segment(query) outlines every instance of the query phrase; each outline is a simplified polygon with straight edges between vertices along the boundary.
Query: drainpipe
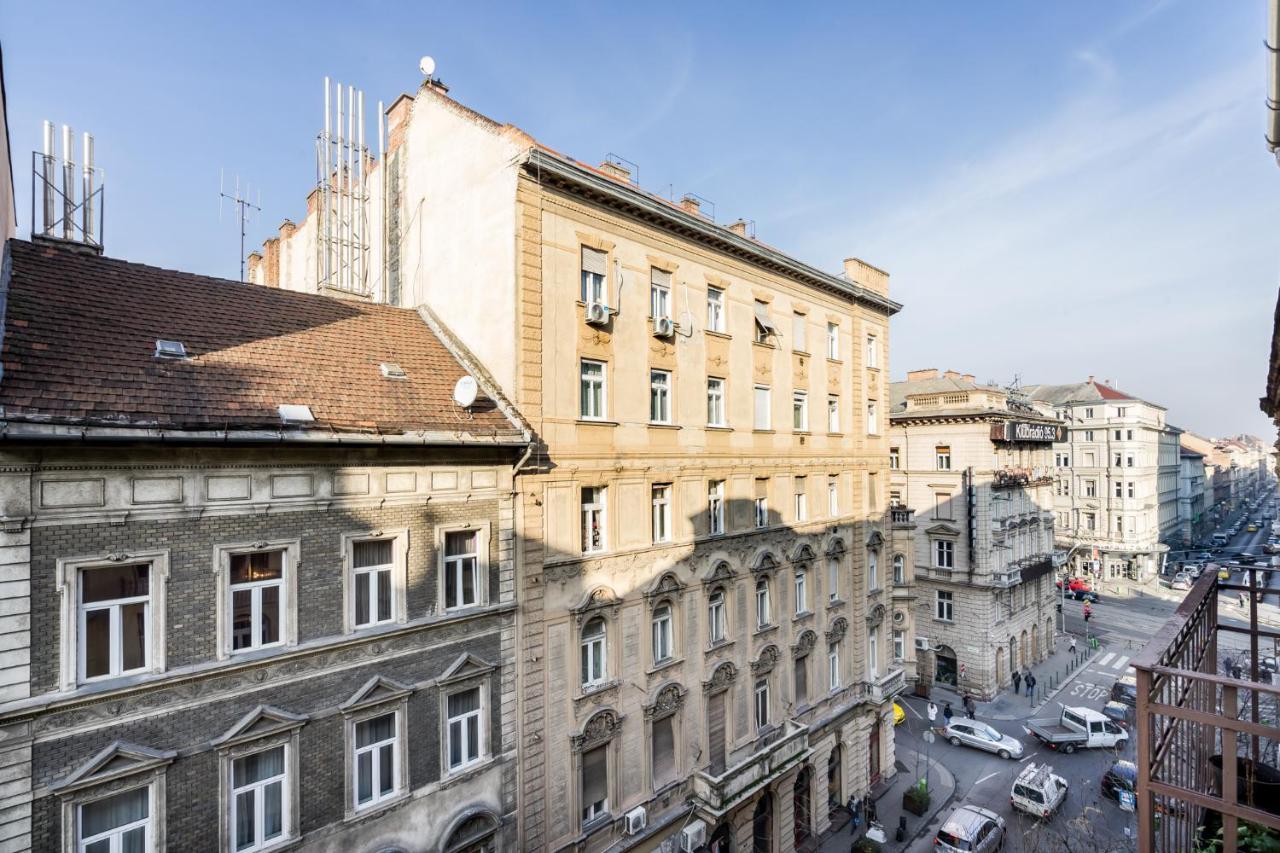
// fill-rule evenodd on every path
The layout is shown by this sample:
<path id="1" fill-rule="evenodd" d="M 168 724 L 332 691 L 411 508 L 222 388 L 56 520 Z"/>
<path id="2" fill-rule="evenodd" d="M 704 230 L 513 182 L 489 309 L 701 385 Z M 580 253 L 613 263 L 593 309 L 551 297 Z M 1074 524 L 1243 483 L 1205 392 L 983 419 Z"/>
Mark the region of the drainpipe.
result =
<path id="1" fill-rule="evenodd" d="M 1268 56 L 1267 135 L 1268 148 L 1275 155 L 1280 147 L 1280 0 L 1268 0 L 1269 17 L 1266 44 Z"/>

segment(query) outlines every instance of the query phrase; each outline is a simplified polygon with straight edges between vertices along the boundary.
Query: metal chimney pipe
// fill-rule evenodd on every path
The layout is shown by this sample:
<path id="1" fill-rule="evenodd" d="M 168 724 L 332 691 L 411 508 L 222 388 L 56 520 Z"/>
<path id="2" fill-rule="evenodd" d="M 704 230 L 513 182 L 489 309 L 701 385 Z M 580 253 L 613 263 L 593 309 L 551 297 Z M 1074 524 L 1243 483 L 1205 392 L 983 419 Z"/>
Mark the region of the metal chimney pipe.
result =
<path id="1" fill-rule="evenodd" d="M 94 233 L 95 229 L 93 195 L 94 169 L 94 138 L 86 132 L 82 135 L 83 149 L 82 190 L 82 229 L 85 242 L 89 244 L 94 244 Z"/>
<path id="2" fill-rule="evenodd" d="M 353 217 L 353 200 L 352 187 L 354 140 L 354 87 L 349 84 L 347 88 L 346 143 L 346 173 L 344 177 L 344 202 L 346 207 L 343 225 L 343 273 L 340 285 L 351 291 L 353 283 L 351 273 L 352 256 L 351 233 L 351 225 Z"/>
<path id="3" fill-rule="evenodd" d="M 75 187 L 73 149 L 73 129 L 68 125 L 63 125 L 63 235 L 65 239 L 70 240 L 74 239 L 74 203 Z"/>
<path id="4" fill-rule="evenodd" d="M 55 127 L 51 121 L 45 120 L 43 128 L 44 132 L 42 173 L 43 179 L 43 223 L 42 232 L 47 235 L 52 235 L 55 219 L 55 203 L 56 173 L 55 160 L 56 156 L 55 141 Z"/>
<path id="5" fill-rule="evenodd" d="M 324 79 L 324 131 L 321 141 L 321 194 L 317 220 L 317 244 L 320 248 L 321 268 L 317 270 L 317 276 L 322 283 L 327 281 L 330 273 L 329 248 L 326 238 L 329 222 L 330 190 L 331 137 L 332 105 L 331 101 L 332 87 L 330 79 L 327 75 Z"/>
<path id="6" fill-rule="evenodd" d="M 389 302 L 389 284 L 387 278 L 388 263 L 387 256 L 387 160 L 385 152 L 385 112 L 383 103 L 380 99 L 377 103 L 378 117 L 378 162 L 380 182 L 380 194 L 379 217 L 377 221 L 379 245 L 379 271 L 382 294 L 381 302 Z"/>
<path id="7" fill-rule="evenodd" d="M 365 141 L 364 137 L 365 123 L 363 90 L 357 92 L 357 141 L 357 166 L 358 208 L 353 219 L 355 225 L 355 235 L 359 242 L 359 251 L 356 258 L 356 282 L 363 292 L 365 281 L 364 233 L 365 169 Z"/>

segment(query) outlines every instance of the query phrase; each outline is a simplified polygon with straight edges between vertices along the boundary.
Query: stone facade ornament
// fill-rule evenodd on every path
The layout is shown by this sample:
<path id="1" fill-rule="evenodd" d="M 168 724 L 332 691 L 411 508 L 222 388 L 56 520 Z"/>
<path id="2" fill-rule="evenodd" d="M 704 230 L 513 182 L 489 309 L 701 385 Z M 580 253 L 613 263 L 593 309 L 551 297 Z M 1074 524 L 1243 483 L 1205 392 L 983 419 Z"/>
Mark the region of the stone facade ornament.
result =
<path id="1" fill-rule="evenodd" d="M 775 645 L 770 644 L 763 649 L 757 659 L 751 663 L 751 669 L 753 674 L 761 674 L 771 671 L 779 659 L 780 655 L 778 649 Z"/>
<path id="2" fill-rule="evenodd" d="M 869 549 L 877 549 L 883 546 L 884 539 L 879 530 L 875 530 L 873 529 L 867 538 L 866 547 Z"/>
<path id="3" fill-rule="evenodd" d="M 714 694 L 728 689 L 737 678 L 737 668 L 732 662 L 726 661 L 716 667 L 710 679 L 702 683 L 704 694 Z"/>
<path id="4" fill-rule="evenodd" d="M 797 641 L 792 647 L 792 655 L 797 658 L 809 654 L 816 644 L 816 635 L 814 631 L 810 630 L 806 630 L 800 636 Z"/>
<path id="5" fill-rule="evenodd" d="M 762 550 L 756 557 L 752 565 L 752 571 L 757 573 L 774 571 L 778 568 L 779 563 L 776 557 L 768 550 Z"/>
<path id="6" fill-rule="evenodd" d="M 882 604 L 877 604 L 871 608 L 866 617 L 866 621 L 869 628 L 873 628 L 878 626 L 883 623 L 887 612 L 886 607 Z M 833 625 L 833 631 L 835 626 Z"/>
<path id="7" fill-rule="evenodd" d="M 729 582 L 734 579 L 735 574 L 727 561 L 719 560 L 713 567 L 712 571 L 702 583 L 707 586 Z"/>
<path id="8" fill-rule="evenodd" d="M 669 595 L 679 598 L 685 590 L 685 585 L 679 581 L 674 572 L 664 572 L 657 580 L 644 594 L 646 599 L 651 600 Z"/>
<path id="9" fill-rule="evenodd" d="M 839 642 L 846 635 L 848 627 L 848 621 L 842 616 L 835 619 L 831 624 L 830 629 L 824 634 L 829 643 Z"/>
<path id="10" fill-rule="evenodd" d="M 604 709 L 593 715 L 584 726 L 581 733 L 571 736 L 571 743 L 574 750 L 580 752 L 594 747 L 611 740 L 620 733 L 623 717 L 611 709 Z"/>
<path id="11" fill-rule="evenodd" d="M 608 617 L 615 617 L 622 604 L 621 600 L 609 587 L 601 586 L 590 591 L 577 607 L 573 609 L 579 629 L 589 617 L 598 613 L 607 612 Z"/>
<path id="12" fill-rule="evenodd" d="M 671 683 L 660 689 L 652 704 L 644 706 L 644 714 L 647 719 L 660 719 L 671 715 L 680 710 L 683 706 L 686 693 L 678 683 Z"/>

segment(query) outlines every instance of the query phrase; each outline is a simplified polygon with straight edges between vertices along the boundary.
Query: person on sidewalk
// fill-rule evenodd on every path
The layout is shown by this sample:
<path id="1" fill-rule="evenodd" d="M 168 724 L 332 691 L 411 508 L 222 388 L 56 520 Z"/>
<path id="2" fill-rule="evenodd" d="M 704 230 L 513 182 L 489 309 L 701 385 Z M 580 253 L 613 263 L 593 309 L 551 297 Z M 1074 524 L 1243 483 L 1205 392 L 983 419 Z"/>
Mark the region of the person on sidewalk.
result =
<path id="1" fill-rule="evenodd" d="M 1013 691 L 1015 695 L 1021 692 L 1021 682 L 1022 678 L 1021 671 L 1015 670 L 1012 675 Z"/>
<path id="2" fill-rule="evenodd" d="M 963 699 L 963 705 L 967 716 L 971 719 L 976 719 L 976 703 L 971 694 L 966 693 Z"/>
<path id="3" fill-rule="evenodd" d="M 1069 649 L 1070 653 L 1074 655 L 1077 650 L 1077 642 L 1076 637 L 1072 635 L 1069 641 Z"/>
<path id="4" fill-rule="evenodd" d="M 860 801 L 851 793 L 846 807 L 850 814 L 850 821 L 849 823 L 851 836 L 856 834 L 860 821 L 859 813 L 861 806 Z"/>
<path id="5" fill-rule="evenodd" d="M 943 714 L 946 726 L 950 726 L 953 715 L 953 710 L 950 702 L 946 702 L 943 710 Z"/>
<path id="6" fill-rule="evenodd" d="M 1034 691 L 1037 680 L 1033 673 L 1029 669 L 1025 677 L 1025 681 L 1027 686 L 1027 696 L 1030 698 L 1034 696 Z"/>

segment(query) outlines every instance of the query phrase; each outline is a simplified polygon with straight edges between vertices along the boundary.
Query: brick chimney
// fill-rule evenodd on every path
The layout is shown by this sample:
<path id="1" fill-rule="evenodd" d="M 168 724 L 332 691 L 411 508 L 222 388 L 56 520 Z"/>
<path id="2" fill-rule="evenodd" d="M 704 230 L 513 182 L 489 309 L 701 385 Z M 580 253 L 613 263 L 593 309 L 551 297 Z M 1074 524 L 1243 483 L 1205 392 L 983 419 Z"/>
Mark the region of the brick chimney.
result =
<path id="1" fill-rule="evenodd" d="M 279 288 L 280 282 L 280 241 L 277 236 L 264 241 L 263 248 L 264 257 L 263 268 L 263 284 L 269 287 Z"/>
<path id="2" fill-rule="evenodd" d="M 963 374 L 961 378 L 964 381 L 971 383 L 975 383 L 975 376 L 972 374 Z"/>
<path id="3" fill-rule="evenodd" d="M 620 163 L 616 163 L 609 161 L 605 161 L 598 166 L 599 170 L 610 177 L 623 183 L 631 184 L 631 172 L 627 167 Z"/>
<path id="4" fill-rule="evenodd" d="M 247 263 L 246 280 L 251 283 L 259 284 L 263 284 L 263 278 L 261 274 L 261 268 L 263 257 L 261 253 L 254 251 L 249 254 L 247 258 Z"/>
<path id="5" fill-rule="evenodd" d="M 907 381 L 917 381 L 930 380 L 938 378 L 938 370 L 935 368 L 923 369 L 908 371 L 907 376 Z"/>
<path id="6" fill-rule="evenodd" d="M 729 230 L 741 237 L 748 238 L 748 224 L 746 220 L 740 218 L 728 226 Z"/>
<path id="7" fill-rule="evenodd" d="M 687 212 L 701 216 L 703 215 L 700 208 L 700 201 L 692 195 L 685 195 L 681 200 L 679 206 Z"/>
<path id="8" fill-rule="evenodd" d="M 946 370 L 943 374 L 945 378 L 952 379 L 958 379 L 962 376 L 959 372 L 952 370 Z"/>
<path id="9" fill-rule="evenodd" d="M 888 298 L 889 290 L 889 274 L 857 258 L 846 258 L 844 262 L 844 270 L 846 278 L 865 288 Z"/>

